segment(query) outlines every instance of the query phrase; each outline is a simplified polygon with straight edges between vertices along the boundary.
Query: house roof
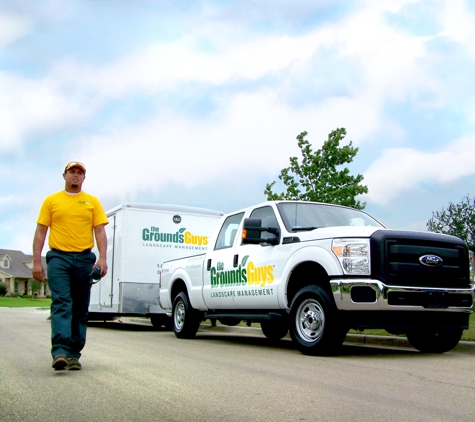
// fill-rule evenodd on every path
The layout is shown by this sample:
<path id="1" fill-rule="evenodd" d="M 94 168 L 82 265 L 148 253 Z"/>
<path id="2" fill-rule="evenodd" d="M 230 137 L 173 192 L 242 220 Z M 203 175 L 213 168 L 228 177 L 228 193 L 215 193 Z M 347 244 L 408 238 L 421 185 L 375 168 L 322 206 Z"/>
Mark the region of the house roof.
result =
<path id="1" fill-rule="evenodd" d="M 7 255 L 10 259 L 10 268 L 4 268 L 0 267 L 0 271 L 5 274 L 7 274 L 11 277 L 20 278 L 32 278 L 32 270 L 27 264 L 33 262 L 33 255 L 28 255 L 16 250 L 0 249 L 0 258 L 3 260 Z M 42 257 L 42 262 L 46 272 L 47 265 L 45 257 Z"/>

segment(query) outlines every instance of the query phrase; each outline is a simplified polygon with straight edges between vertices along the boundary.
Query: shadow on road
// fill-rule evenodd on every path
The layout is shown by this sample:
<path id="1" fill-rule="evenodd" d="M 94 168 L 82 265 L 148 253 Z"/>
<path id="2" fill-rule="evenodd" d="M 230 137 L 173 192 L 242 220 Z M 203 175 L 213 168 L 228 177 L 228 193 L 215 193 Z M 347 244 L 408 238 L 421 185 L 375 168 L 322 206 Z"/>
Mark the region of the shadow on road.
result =
<path id="1" fill-rule="evenodd" d="M 300 354 L 292 341 L 288 337 L 278 341 L 271 341 L 264 337 L 254 336 L 247 336 L 238 334 L 206 333 L 199 333 L 193 341 L 217 341 L 237 346 L 241 345 L 250 346 L 263 347 L 275 350 L 286 350 Z M 410 357 L 419 356 L 427 358 L 428 355 L 422 354 L 415 350 L 384 346 L 386 347 L 379 347 L 367 345 L 354 345 L 346 343 L 342 345 L 336 353 L 330 357 L 369 356 L 367 357 L 382 356 L 406 356 Z"/>
<path id="2" fill-rule="evenodd" d="M 207 331 L 199 331 L 196 336 L 192 341 L 214 341 L 233 345 L 237 347 L 242 346 L 264 347 L 270 350 L 285 350 L 294 353 L 300 354 L 289 337 L 276 341 L 269 340 L 262 335 L 242 335 L 242 333 L 233 333 L 213 332 Z M 415 350 L 405 348 L 391 347 L 387 346 L 379 347 L 372 345 L 354 345 L 350 343 L 345 343 L 341 347 L 332 357 L 370 357 L 379 356 L 384 357 L 399 356 L 397 357 L 405 356 L 413 358 L 416 356 L 427 359 L 428 355 L 422 354 Z M 157 329 L 150 325 L 146 324 L 129 323 L 118 320 L 105 322 L 103 321 L 88 321 L 88 327 L 101 328 L 124 331 L 155 332 L 171 332 L 164 328 Z M 176 339 L 178 342 L 183 340 Z"/>
<path id="3" fill-rule="evenodd" d="M 157 329 L 151 325 L 126 323 L 121 322 L 117 320 L 115 321 L 106 321 L 108 322 L 100 321 L 88 321 L 88 327 L 105 328 L 114 330 L 129 331 L 167 331 L 163 328 Z"/>

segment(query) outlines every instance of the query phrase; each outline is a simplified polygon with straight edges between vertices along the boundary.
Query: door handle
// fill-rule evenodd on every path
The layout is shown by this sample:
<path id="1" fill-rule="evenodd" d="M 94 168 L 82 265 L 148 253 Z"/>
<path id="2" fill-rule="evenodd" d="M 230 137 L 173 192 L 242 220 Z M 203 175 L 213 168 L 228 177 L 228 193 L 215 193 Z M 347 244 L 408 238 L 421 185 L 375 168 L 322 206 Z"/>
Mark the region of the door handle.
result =
<path id="1" fill-rule="evenodd" d="M 235 255 L 234 256 L 233 262 L 233 266 L 234 268 L 238 267 L 238 254 L 237 254 Z"/>

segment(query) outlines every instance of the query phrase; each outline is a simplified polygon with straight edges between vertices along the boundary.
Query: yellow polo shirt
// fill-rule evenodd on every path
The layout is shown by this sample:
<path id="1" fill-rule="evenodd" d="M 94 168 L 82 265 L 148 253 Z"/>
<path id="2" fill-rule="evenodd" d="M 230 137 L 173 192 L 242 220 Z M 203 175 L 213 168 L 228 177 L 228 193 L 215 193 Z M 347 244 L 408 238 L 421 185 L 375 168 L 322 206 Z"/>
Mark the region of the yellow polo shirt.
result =
<path id="1" fill-rule="evenodd" d="M 94 245 L 93 228 L 101 224 L 105 225 L 108 224 L 107 217 L 99 200 L 95 197 L 84 192 L 72 195 L 63 190 L 47 197 L 42 204 L 37 222 L 42 225 L 49 227 L 49 248 L 56 249 L 67 252 L 80 252 L 87 249 L 91 249 Z"/>

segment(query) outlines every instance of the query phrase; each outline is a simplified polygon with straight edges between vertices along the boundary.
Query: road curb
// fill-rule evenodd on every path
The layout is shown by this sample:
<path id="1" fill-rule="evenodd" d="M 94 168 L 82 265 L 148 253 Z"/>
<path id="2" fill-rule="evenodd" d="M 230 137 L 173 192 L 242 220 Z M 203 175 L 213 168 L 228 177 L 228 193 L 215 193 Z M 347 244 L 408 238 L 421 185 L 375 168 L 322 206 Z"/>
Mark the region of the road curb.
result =
<path id="1" fill-rule="evenodd" d="M 363 345 L 382 347 L 405 348 L 414 349 L 405 337 L 368 335 L 362 334 L 347 334 L 345 341 L 346 344 Z M 219 325 L 213 326 L 207 323 L 205 323 L 200 325 L 199 332 L 223 332 L 238 333 L 256 336 L 262 336 L 262 330 L 256 327 L 238 326 L 232 326 Z M 475 342 L 461 341 L 453 350 L 454 352 L 463 353 L 475 353 Z M 121 321 L 147 325 L 151 325 L 150 321 L 145 319 L 131 318 L 122 317 Z"/>
<path id="2" fill-rule="evenodd" d="M 368 335 L 362 334 L 347 334 L 345 341 L 346 344 L 365 345 L 384 347 L 384 346 L 389 347 L 414 349 L 405 337 Z M 231 327 L 219 325 L 213 327 L 209 324 L 202 324 L 200 327 L 200 331 L 240 332 L 255 335 L 262 335 L 262 332 L 260 328 L 239 326 Z M 454 352 L 463 353 L 475 353 L 475 342 L 471 342 L 461 341 L 453 350 Z"/>
<path id="3" fill-rule="evenodd" d="M 345 343 L 350 343 L 364 345 L 386 346 L 390 347 L 409 348 L 413 349 L 407 338 L 403 337 L 387 336 L 366 335 L 362 334 L 348 334 L 345 340 Z M 469 353 L 475 353 L 475 342 L 470 342 L 462 341 L 452 350 L 456 352 Z"/>

